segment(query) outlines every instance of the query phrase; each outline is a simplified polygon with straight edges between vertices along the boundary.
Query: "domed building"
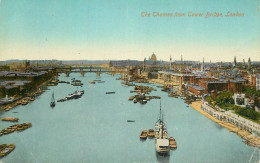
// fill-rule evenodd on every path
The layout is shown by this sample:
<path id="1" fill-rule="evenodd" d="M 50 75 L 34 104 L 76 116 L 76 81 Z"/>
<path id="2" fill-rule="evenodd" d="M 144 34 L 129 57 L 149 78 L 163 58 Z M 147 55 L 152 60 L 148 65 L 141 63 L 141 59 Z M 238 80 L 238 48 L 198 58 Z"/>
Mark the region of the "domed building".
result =
<path id="1" fill-rule="evenodd" d="M 149 59 L 149 60 L 156 61 L 157 59 L 156 55 L 153 53 Z"/>

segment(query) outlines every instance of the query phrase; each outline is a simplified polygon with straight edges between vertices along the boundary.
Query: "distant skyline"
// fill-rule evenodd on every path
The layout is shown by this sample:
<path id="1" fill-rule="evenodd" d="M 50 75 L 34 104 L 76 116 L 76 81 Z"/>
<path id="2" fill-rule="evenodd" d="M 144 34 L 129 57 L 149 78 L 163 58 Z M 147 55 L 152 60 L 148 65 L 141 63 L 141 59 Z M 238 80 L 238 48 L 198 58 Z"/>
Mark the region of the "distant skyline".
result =
<path id="1" fill-rule="evenodd" d="M 235 55 L 237 62 L 247 61 L 249 57 L 254 61 L 260 61 L 260 23 L 259 0 L 222 0 L 216 1 L 210 0 L 199 0 L 195 2 L 192 0 L 175 1 L 169 0 L 160 1 L 156 0 L 136 0 L 122 1 L 116 0 L 112 1 L 90 0 L 66 0 L 62 1 L 58 0 L 47 0 L 43 1 L 37 0 L 0 0 L 0 60 L 19 59 L 39 60 L 43 59 L 72 60 L 122 60 L 127 59 L 138 60 L 142 60 L 149 57 L 154 52 L 159 60 L 163 60 L 168 61 L 171 55 L 174 60 L 180 60 L 182 54 L 184 60 L 202 61 L 203 56 L 206 62 L 212 61 L 213 62 L 221 61 L 232 62 Z M 233 12 L 244 13 L 244 16 L 234 17 L 212 17 L 208 18 L 202 17 L 142 17 L 140 13 L 145 12 L 153 14 L 153 12 L 166 13 L 173 13 L 178 12 L 187 13 L 190 11 L 194 13 L 221 12 L 225 15 L 228 11 Z"/>

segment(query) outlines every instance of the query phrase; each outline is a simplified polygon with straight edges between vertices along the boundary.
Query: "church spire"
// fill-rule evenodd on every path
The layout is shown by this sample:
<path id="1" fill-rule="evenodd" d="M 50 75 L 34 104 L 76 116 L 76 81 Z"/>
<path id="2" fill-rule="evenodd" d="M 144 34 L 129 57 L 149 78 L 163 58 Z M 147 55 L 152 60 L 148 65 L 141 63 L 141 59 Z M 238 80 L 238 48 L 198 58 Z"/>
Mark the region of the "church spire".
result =
<path id="1" fill-rule="evenodd" d="M 233 66 L 236 67 L 236 55 L 234 58 L 234 62 Z"/>
<path id="2" fill-rule="evenodd" d="M 172 70 L 172 57 L 170 55 L 170 70 Z"/>
<path id="3" fill-rule="evenodd" d="M 204 58 L 203 56 L 203 61 L 201 67 L 201 71 L 203 71 L 204 73 L 205 67 L 204 62 Z"/>
<path id="4" fill-rule="evenodd" d="M 249 56 L 248 63 L 248 69 L 252 68 L 251 67 L 251 60 Z"/>

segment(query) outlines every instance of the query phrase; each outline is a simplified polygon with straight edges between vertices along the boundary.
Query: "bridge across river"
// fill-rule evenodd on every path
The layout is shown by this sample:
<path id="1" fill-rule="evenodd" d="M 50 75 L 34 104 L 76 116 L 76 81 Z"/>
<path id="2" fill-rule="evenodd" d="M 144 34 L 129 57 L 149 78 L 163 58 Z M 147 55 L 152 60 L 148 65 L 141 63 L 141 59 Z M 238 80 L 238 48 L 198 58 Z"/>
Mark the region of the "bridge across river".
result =
<path id="1" fill-rule="evenodd" d="M 90 66 L 86 67 L 57 67 L 56 70 L 58 73 L 65 73 L 67 77 L 71 73 L 79 73 L 84 77 L 86 73 L 96 73 L 98 77 L 99 77 L 101 73 L 111 73 L 109 74 L 113 75 L 117 73 L 123 73 L 125 74 L 129 72 L 127 70 L 121 71 L 123 70 L 111 70 L 107 68 L 103 68 L 94 66 Z"/>

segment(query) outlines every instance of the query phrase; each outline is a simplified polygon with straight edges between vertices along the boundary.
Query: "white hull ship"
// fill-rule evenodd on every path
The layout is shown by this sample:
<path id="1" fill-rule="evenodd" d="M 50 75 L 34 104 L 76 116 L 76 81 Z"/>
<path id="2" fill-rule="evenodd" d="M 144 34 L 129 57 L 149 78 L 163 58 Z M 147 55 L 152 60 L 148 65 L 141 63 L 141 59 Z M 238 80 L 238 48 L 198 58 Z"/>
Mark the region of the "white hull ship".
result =
<path id="1" fill-rule="evenodd" d="M 12 97 L 8 97 L 8 95 L 5 96 L 7 97 L 0 99 L 0 105 L 3 105 L 8 104 L 14 102 L 14 98 Z"/>
<path id="2" fill-rule="evenodd" d="M 62 98 L 56 101 L 58 102 L 62 102 L 72 99 L 77 99 L 81 97 L 84 93 L 84 89 L 83 91 L 75 91 L 75 92 L 70 94 L 64 98 Z"/>
<path id="3" fill-rule="evenodd" d="M 169 142 L 167 134 L 166 126 L 164 122 L 163 121 L 161 113 L 161 103 L 160 106 L 160 116 L 158 121 L 156 122 L 155 127 L 155 149 L 157 153 L 162 154 L 167 154 L 170 150 Z"/>

